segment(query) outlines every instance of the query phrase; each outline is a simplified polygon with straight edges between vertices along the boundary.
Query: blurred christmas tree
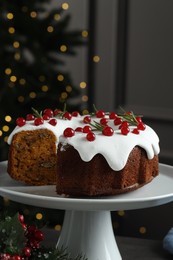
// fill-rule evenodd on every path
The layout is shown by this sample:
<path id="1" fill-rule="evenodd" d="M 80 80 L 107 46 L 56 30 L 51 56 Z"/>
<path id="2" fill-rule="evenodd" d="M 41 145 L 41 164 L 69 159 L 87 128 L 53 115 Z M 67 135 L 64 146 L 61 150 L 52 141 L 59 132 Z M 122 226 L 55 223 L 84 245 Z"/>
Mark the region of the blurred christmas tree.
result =
<path id="1" fill-rule="evenodd" d="M 0 50 L 0 75 L 1 79 L 0 94 L 0 161 L 7 159 L 8 147 L 6 143 L 9 133 L 15 125 L 15 121 L 18 116 L 22 116 L 31 112 L 31 107 L 41 110 L 47 107 L 55 108 L 58 107 L 62 108 L 65 101 L 71 108 L 71 100 L 79 94 L 78 90 L 72 83 L 69 73 L 63 70 L 63 55 L 67 54 L 72 55 L 76 54 L 76 47 L 84 44 L 84 39 L 80 30 L 71 31 L 67 30 L 70 22 L 70 15 L 64 12 L 68 7 L 67 3 L 62 4 L 59 8 L 51 7 L 51 0 L 20 0 L 6 1 L 0 0 L 0 29 L 1 33 Z M 79 104 L 75 104 L 74 109 L 80 109 Z"/>

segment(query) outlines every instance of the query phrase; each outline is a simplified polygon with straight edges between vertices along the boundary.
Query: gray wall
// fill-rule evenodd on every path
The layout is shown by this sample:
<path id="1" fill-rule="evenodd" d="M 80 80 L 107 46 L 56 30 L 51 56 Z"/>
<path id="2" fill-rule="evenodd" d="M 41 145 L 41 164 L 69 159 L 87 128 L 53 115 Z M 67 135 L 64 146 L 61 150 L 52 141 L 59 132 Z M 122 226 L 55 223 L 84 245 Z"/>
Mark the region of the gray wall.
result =
<path id="1" fill-rule="evenodd" d="M 173 0 L 128 0 L 127 48 L 126 65 L 126 72 L 124 76 L 126 80 L 124 91 L 125 98 L 123 105 L 124 108 L 144 115 L 144 119 L 159 133 L 161 149 L 160 157 L 161 161 L 169 163 L 173 165 L 173 143 L 172 139 L 173 127 L 173 14 Z M 118 51 L 117 46 L 117 33 L 118 1 L 110 0 L 109 3 L 103 0 L 99 0 L 96 21 L 97 26 L 96 51 L 101 58 L 100 63 L 96 65 L 95 75 L 96 79 L 94 87 L 95 91 L 95 98 L 94 103 L 106 110 L 111 110 L 120 105 L 116 103 L 117 88 L 116 81 L 117 72 L 116 61 L 116 56 Z"/>

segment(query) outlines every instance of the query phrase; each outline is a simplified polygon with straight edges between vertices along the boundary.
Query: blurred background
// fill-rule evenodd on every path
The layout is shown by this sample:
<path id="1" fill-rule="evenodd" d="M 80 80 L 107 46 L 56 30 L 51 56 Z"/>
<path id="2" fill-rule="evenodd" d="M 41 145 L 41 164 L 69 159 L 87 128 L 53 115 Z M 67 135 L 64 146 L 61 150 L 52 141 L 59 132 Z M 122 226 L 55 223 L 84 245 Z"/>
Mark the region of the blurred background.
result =
<path id="1" fill-rule="evenodd" d="M 0 52 L 0 161 L 7 160 L 8 154 L 7 138 L 14 127 L 16 118 L 31 112 L 31 107 L 41 110 L 47 107 L 56 108 L 62 108 L 66 102 L 68 110 L 79 110 L 82 114 L 92 110 L 93 103 L 97 107 L 108 111 L 115 110 L 120 106 L 127 110 L 131 110 L 144 116 L 144 121 L 153 127 L 160 137 L 160 162 L 173 165 L 173 147 L 172 143 L 173 123 L 173 104 L 172 100 L 173 70 L 173 18 L 172 14 L 173 6 L 173 0 L 111 0 L 107 1 L 101 0 L 69 0 L 65 1 L 53 0 L 37 0 L 33 1 L 25 0 L 0 1 L 0 29 L 1 33 Z M 172 203 L 163 206 L 143 210 L 114 212 L 112 213 L 114 229 L 118 235 L 139 236 L 147 238 L 162 238 L 172 225 Z M 49 223 L 57 224 L 55 219 L 50 219 L 50 214 L 42 208 L 43 215 L 39 220 L 43 220 L 44 216 Z M 23 205 L 28 215 L 36 216 L 38 209 L 29 210 Z M 17 210 L 21 205 L 12 204 L 13 209 Z M 59 224 L 61 224 L 63 213 L 61 211 Z M 9 202 L 5 201 L 4 207 L 9 207 Z"/>

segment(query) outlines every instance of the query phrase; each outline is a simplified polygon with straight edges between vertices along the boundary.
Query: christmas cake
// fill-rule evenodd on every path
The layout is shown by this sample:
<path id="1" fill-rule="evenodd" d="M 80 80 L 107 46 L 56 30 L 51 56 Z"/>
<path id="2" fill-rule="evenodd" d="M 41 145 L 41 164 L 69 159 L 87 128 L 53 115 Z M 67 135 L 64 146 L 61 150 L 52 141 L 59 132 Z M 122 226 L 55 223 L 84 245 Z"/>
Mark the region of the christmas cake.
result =
<path id="1" fill-rule="evenodd" d="M 159 173 L 158 165 L 159 143 L 159 138 L 153 129 L 143 123 L 141 117 L 135 115 L 131 112 L 120 115 L 113 113 L 105 114 L 104 111 L 97 111 L 95 120 L 88 115 L 85 120 L 85 126 L 76 128 L 68 127 L 64 130 L 63 135 L 59 138 L 59 142 L 57 154 L 58 161 L 57 168 L 57 179 L 56 190 L 59 195 L 63 194 L 73 196 L 89 196 L 114 195 L 130 191 L 139 188 L 153 180 Z"/>
<path id="2" fill-rule="evenodd" d="M 72 114 L 68 112 L 63 112 L 59 110 L 55 110 L 54 112 L 50 109 L 45 109 L 43 113 L 39 113 L 36 109 L 34 113 L 26 116 L 26 118 L 18 118 L 16 121 L 17 125 L 10 135 L 8 139 L 9 149 L 8 166 L 7 170 L 9 174 L 13 179 L 24 182 L 28 184 L 35 185 L 48 185 L 56 183 L 57 152 L 57 146 L 59 137 L 63 132 L 63 130 L 69 126 L 73 127 L 81 124 L 81 117 L 78 112 L 73 112 Z"/>

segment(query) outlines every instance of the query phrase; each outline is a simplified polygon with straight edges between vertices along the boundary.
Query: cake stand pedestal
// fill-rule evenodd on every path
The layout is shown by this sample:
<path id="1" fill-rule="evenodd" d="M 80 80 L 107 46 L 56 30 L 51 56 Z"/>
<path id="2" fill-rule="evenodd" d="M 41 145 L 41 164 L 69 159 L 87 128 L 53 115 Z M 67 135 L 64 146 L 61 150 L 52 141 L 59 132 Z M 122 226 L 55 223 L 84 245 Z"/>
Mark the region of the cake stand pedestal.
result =
<path id="1" fill-rule="evenodd" d="M 166 165 L 160 164 L 160 175 L 150 183 L 139 189 L 122 195 L 96 198 L 72 198 L 57 196 L 55 186 L 27 186 L 10 178 L 6 171 L 7 163 L 2 161 L 0 164 L 0 195 L 8 198 L 11 200 L 25 204 L 41 207 L 66 210 L 64 221 L 61 233 L 57 243 L 58 248 L 62 247 L 66 248 L 71 257 L 75 257 L 79 254 L 85 255 L 88 260 L 122 260 L 121 255 L 117 246 L 113 231 L 110 213 L 111 211 L 137 209 L 151 207 L 161 205 L 173 201 L 173 167 Z"/>
<path id="2" fill-rule="evenodd" d="M 74 257 L 80 253 L 85 254 L 88 260 L 118 260 L 122 259 L 118 248 L 116 243 L 115 238 L 113 231 L 110 213 L 109 211 L 66 211 L 62 230 L 57 245 L 60 249 L 62 245 L 63 247 L 67 248 L 67 252 L 71 254 Z"/>

